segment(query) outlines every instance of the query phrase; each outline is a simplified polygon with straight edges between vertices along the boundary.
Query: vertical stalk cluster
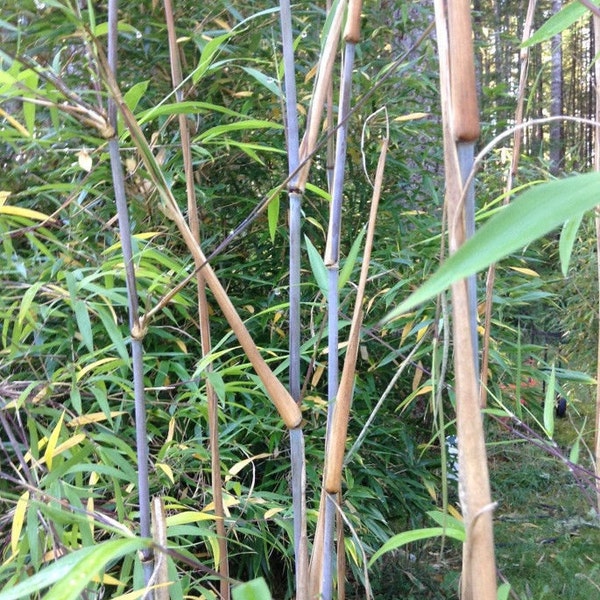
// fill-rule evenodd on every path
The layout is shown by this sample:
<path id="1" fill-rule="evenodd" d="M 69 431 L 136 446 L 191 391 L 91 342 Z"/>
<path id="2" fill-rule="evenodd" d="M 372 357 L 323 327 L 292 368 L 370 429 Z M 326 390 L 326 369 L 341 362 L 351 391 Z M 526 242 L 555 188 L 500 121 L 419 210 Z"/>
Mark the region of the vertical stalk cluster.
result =
<path id="1" fill-rule="evenodd" d="M 467 535 L 463 550 L 463 565 L 461 587 L 461 600 L 492 600 L 496 598 L 496 574 L 494 553 L 491 497 L 485 444 L 479 398 L 477 365 L 473 328 L 476 322 L 468 281 L 462 280 L 452 285 L 452 314 L 459 472 L 459 493 Z M 468 227 L 464 199 L 469 193 L 464 187 L 465 164 L 461 172 L 461 163 L 472 150 L 464 145 L 472 145 L 478 136 L 479 128 L 475 81 L 469 0 L 456 0 L 451 3 L 436 0 L 435 7 L 440 66 L 440 75 L 446 184 L 445 200 L 448 218 L 449 249 L 452 254 L 465 242 Z"/>

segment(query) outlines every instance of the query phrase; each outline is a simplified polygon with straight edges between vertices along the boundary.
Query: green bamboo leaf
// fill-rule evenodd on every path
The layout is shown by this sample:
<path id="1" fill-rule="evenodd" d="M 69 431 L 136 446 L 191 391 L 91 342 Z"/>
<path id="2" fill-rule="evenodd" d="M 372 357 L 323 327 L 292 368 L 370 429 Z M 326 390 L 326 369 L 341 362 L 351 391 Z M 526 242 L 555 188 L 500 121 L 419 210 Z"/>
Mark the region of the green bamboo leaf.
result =
<path id="1" fill-rule="evenodd" d="M 340 272 L 338 285 L 338 289 L 342 289 L 349 279 L 351 275 L 357 259 L 360 248 L 366 232 L 364 225 L 359 234 L 354 241 L 348 255 Z"/>
<path id="2" fill-rule="evenodd" d="M 158 117 L 165 116 L 183 114 L 197 114 L 207 112 L 216 112 L 235 117 L 240 117 L 244 118 L 246 116 L 225 107 L 206 102 L 188 101 L 164 104 L 143 111 L 137 115 L 138 125 L 140 126 Z"/>
<path id="3" fill-rule="evenodd" d="M 195 85 L 208 70 L 212 61 L 225 42 L 233 35 L 233 32 L 228 32 L 212 39 L 208 42 L 206 44 L 202 50 L 200 59 L 198 65 L 192 74 L 192 81 Z"/>
<path id="4" fill-rule="evenodd" d="M 450 527 L 457 530 L 464 529 L 464 523 L 455 517 L 451 515 L 438 510 L 432 511 L 427 511 L 428 516 L 434 520 L 437 524 L 443 527 Z"/>
<path id="5" fill-rule="evenodd" d="M 135 83 L 124 95 L 123 98 L 125 102 L 131 111 L 134 112 L 140 100 L 146 92 L 149 84 L 149 80 L 146 80 Z"/>
<path id="6" fill-rule="evenodd" d="M 91 323 L 87 307 L 84 301 L 76 299 L 73 304 L 77 325 L 83 341 L 89 351 L 93 353 L 93 335 Z"/>
<path id="7" fill-rule="evenodd" d="M 304 236 L 306 244 L 309 260 L 313 274 L 322 294 L 326 297 L 328 289 L 328 279 L 327 270 L 320 254 L 307 236 Z"/>
<path id="8" fill-rule="evenodd" d="M 110 562 L 118 559 L 127 554 L 138 551 L 148 545 L 147 541 L 137 538 L 110 540 L 92 547 L 92 551 L 81 558 L 69 571 L 65 580 L 57 582 L 48 593 L 44 596 L 44 600 L 77 600 L 80 596 L 81 591 L 87 586 L 94 576 L 98 574 Z"/>
<path id="9" fill-rule="evenodd" d="M 32 90 L 32 92 L 27 91 L 22 94 L 24 98 L 34 97 L 35 95 L 34 91 L 38 89 L 39 74 L 32 70 L 26 70 L 19 78 L 28 90 Z M 23 102 L 23 114 L 26 127 L 30 136 L 32 136 L 34 132 L 36 109 L 36 105 L 32 102 Z"/>
<path id="10" fill-rule="evenodd" d="M 41 287 L 42 287 L 43 283 L 38 281 L 30 286 L 24 293 L 20 304 L 19 311 L 17 318 L 17 326 L 22 327 L 24 320 L 30 317 L 29 312 L 36 295 Z"/>
<path id="11" fill-rule="evenodd" d="M 235 131 L 245 130 L 266 129 L 283 129 L 283 125 L 270 121 L 254 119 L 247 119 L 249 120 L 239 121 L 223 125 L 219 125 L 211 128 L 203 132 L 195 138 L 194 142 L 205 142 L 210 140 L 215 137 Z"/>
<path id="12" fill-rule="evenodd" d="M 444 291 L 457 281 L 465 278 L 482 270 L 551 231 L 567 220 L 596 206 L 600 187 L 600 173 L 595 172 L 540 184 L 527 190 L 511 203 L 497 213 L 478 230 L 474 236 L 440 266 L 433 276 L 383 319 L 389 321 L 407 312 Z"/>
<path id="13" fill-rule="evenodd" d="M 550 17 L 529 39 L 522 44 L 522 47 L 529 47 L 548 40 L 560 33 L 569 27 L 589 11 L 579 0 L 575 0 Z M 595 4 L 598 3 L 593 0 L 591 1 Z"/>
<path id="14" fill-rule="evenodd" d="M 58 581 L 62 581 L 76 564 L 80 559 L 93 551 L 95 547 L 87 547 L 65 556 L 54 563 L 25 580 L 15 585 L 9 589 L 5 589 L 0 592 L 0 600 L 16 600 L 22 598 L 31 598 L 38 592 Z"/>
<path id="15" fill-rule="evenodd" d="M 574 464 L 578 464 L 580 453 L 580 447 L 583 428 L 582 428 L 570 451 L 569 456 L 569 461 Z"/>
<path id="16" fill-rule="evenodd" d="M 142 33 L 137 29 L 131 25 L 123 21 L 119 21 L 117 25 L 117 31 L 121 33 L 130 33 L 139 38 L 142 38 Z M 108 22 L 104 22 L 95 26 L 93 32 L 95 37 L 99 37 L 104 36 L 108 34 L 109 26 Z"/>
<path id="17" fill-rule="evenodd" d="M 465 534 L 464 527 L 460 529 L 456 529 L 451 527 L 433 527 L 414 530 L 403 532 L 393 536 L 373 555 L 369 561 L 368 566 L 371 567 L 376 560 L 382 555 L 399 547 L 417 541 L 434 537 L 440 537 L 445 536 L 463 542 L 465 541 Z"/>
<path id="18" fill-rule="evenodd" d="M 268 76 L 256 69 L 251 67 L 242 67 L 242 69 L 250 75 L 259 83 L 272 93 L 275 97 L 279 98 L 283 97 L 281 88 L 277 80 L 270 76 Z"/>
<path id="19" fill-rule="evenodd" d="M 261 577 L 236 586 L 232 590 L 232 594 L 233 600 L 272 600 L 272 596 L 264 579 Z"/>
<path id="20" fill-rule="evenodd" d="M 559 252 L 562 274 L 566 278 L 568 270 L 574 244 L 576 237 L 578 231 L 583 217 L 583 212 L 573 218 L 565 222 L 561 234 L 559 244 Z"/>
<path id="21" fill-rule="evenodd" d="M 271 242 L 274 242 L 279 218 L 280 208 L 280 191 L 275 190 L 271 190 L 269 195 L 274 194 L 268 205 L 267 210 L 267 215 L 268 221 L 269 231 Z"/>
<path id="22" fill-rule="evenodd" d="M 503 583 L 498 587 L 497 594 L 497 600 L 508 600 L 510 594 L 511 588 L 511 587 L 509 583 Z"/>
<path id="23" fill-rule="evenodd" d="M 546 390 L 544 405 L 543 422 L 545 431 L 548 437 L 551 439 L 553 438 L 554 428 L 555 398 L 555 368 L 553 366 Z"/>

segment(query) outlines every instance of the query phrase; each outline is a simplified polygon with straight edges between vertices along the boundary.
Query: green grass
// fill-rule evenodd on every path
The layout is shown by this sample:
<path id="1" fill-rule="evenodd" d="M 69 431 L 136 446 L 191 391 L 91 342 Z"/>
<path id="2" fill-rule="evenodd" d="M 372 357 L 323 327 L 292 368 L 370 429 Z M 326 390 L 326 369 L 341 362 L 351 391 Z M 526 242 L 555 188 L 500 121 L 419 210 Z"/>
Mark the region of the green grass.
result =
<path id="1" fill-rule="evenodd" d="M 593 485 L 589 477 L 578 478 L 561 459 L 551 455 L 548 451 L 529 442 L 502 443 L 512 438 L 510 433 L 490 427 L 490 435 L 499 444 L 490 447 L 490 468 L 494 499 L 498 502 L 495 518 L 495 536 L 498 569 L 503 577 L 511 584 L 514 598 L 521 600 L 551 598 L 586 600 L 600 595 L 600 565 L 597 561 L 597 554 L 600 547 L 600 521 L 594 512 Z M 557 421 L 555 435 L 557 449 L 567 457 L 588 412 L 592 409 L 593 403 L 572 401 L 567 419 Z M 583 437 L 588 446 L 593 436 L 588 430 Z"/>

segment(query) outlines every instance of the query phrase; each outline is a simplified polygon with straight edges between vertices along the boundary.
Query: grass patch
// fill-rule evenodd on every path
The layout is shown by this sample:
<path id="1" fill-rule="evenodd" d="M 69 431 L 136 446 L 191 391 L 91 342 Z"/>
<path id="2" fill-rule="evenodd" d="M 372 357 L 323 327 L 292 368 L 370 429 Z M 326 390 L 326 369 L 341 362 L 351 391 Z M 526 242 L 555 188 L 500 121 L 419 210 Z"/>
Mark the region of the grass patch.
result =
<path id="1" fill-rule="evenodd" d="M 600 521 L 594 511 L 593 483 L 590 477 L 571 471 L 565 462 L 532 442 L 516 440 L 508 444 L 511 434 L 499 427 L 495 432 L 491 426 L 490 437 L 495 438 L 490 447 L 490 466 L 493 495 L 498 504 L 495 516 L 495 537 L 498 570 L 512 586 L 512 597 L 521 600 L 551 598 L 586 600 L 600 595 L 600 565 L 597 561 L 597 553 L 600 546 Z M 569 418 L 559 421 L 555 433 L 556 445 L 553 451 L 568 457 L 571 448 L 577 437 L 577 430 L 585 420 L 585 415 L 572 409 Z"/>

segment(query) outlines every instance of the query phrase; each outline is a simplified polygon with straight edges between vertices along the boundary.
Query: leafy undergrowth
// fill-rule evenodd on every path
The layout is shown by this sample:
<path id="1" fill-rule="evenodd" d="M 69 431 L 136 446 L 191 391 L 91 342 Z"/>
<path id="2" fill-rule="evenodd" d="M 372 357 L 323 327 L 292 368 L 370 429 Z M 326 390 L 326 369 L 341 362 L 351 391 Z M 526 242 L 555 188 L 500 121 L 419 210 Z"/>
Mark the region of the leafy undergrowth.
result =
<path id="1" fill-rule="evenodd" d="M 495 536 L 499 583 L 508 582 L 511 587 L 510 598 L 517 600 L 561 598 L 579 600 L 600 597 L 600 565 L 597 554 L 600 543 L 600 519 L 595 515 L 592 479 L 584 472 L 573 471 L 557 454 L 567 458 L 593 404 L 588 401 L 572 405 L 567 419 L 557 421 L 555 433 L 556 444 L 551 446 L 552 452 L 542 446 L 549 443 L 540 438 L 535 442 L 522 439 L 507 428 L 507 423 L 491 421 L 488 427 L 490 473 L 494 498 L 498 503 L 495 515 Z M 461 556 L 460 546 L 448 539 L 441 557 L 439 539 L 389 553 L 371 573 L 373 594 L 375 600 L 451 600 L 458 597 Z M 351 588 L 348 598 L 365 597 Z M 589 444 L 592 432 L 588 431 L 581 438 Z"/>

